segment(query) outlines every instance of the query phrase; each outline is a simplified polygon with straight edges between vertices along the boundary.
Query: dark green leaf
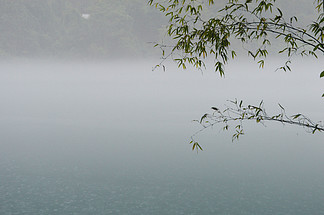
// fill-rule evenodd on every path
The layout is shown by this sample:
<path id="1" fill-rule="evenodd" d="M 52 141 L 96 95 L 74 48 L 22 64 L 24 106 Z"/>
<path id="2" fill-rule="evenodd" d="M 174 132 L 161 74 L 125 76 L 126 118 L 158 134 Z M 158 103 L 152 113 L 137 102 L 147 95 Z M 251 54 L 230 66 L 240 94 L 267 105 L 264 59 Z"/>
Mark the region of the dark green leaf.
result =
<path id="1" fill-rule="evenodd" d="M 192 150 L 194 150 L 196 146 L 197 143 L 195 142 L 193 145 Z"/>
<path id="2" fill-rule="evenodd" d="M 300 114 L 295 114 L 297 115 L 293 115 L 293 119 L 295 119 L 299 117 L 300 116 L 302 115 Z"/>
<path id="3" fill-rule="evenodd" d="M 278 102 L 279 107 L 283 110 L 285 110 L 283 106 L 279 103 Z"/>
<path id="4" fill-rule="evenodd" d="M 320 78 L 324 77 L 324 72 L 323 70 L 320 74 Z"/>
<path id="5" fill-rule="evenodd" d="M 202 121 L 209 115 L 207 113 L 203 115 L 200 120 L 200 123 L 202 123 Z"/>
<path id="6" fill-rule="evenodd" d="M 197 143 L 197 145 L 201 151 L 203 151 L 202 147 Z"/>

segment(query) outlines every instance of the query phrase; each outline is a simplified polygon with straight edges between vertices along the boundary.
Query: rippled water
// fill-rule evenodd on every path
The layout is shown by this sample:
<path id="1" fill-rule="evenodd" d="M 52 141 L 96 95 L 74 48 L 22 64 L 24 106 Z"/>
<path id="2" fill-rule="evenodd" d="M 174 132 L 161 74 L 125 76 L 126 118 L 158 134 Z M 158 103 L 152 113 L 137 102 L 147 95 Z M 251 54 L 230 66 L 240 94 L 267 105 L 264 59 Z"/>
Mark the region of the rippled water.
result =
<path id="1" fill-rule="evenodd" d="M 223 80 L 211 73 L 176 72 L 172 69 L 165 71 L 151 71 L 152 62 L 130 62 L 126 66 L 123 62 L 88 64 L 36 62 L 3 63 L 0 73 L 0 214 L 150 214 L 324 214 L 324 153 L 323 134 L 311 135 L 298 128 L 269 124 L 265 127 L 247 124 L 247 134 L 238 142 L 232 143 L 230 133 L 221 132 L 219 127 L 205 132 L 198 137 L 205 150 L 197 154 L 191 151 L 188 138 L 200 127 L 190 121 L 199 117 L 212 106 L 222 106 L 226 100 L 237 97 L 253 102 L 263 98 L 271 110 L 279 102 L 294 112 L 300 110 L 314 117 L 323 118 L 323 103 L 320 98 L 322 83 L 317 80 L 317 74 L 304 76 L 302 72 L 285 74 L 271 73 L 270 69 L 264 73 L 230 74 Z M 248 69 L 252 66 L 232 65 L 229 70 Z M 308 87 L 300 87 L 302 83 Z"/>

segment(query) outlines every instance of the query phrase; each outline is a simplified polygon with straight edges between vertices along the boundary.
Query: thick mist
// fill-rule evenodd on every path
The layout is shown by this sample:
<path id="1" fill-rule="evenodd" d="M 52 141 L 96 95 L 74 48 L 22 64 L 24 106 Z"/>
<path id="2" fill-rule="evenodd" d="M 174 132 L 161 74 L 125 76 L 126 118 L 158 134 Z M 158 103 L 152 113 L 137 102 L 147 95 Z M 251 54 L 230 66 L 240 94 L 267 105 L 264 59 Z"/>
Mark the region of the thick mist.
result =
<path id="1" fill-rule="evenodd" d="M 225 132 L 220 125 L 206 130 L 195 137 L 203 148 L 199 153 L 191 150 L 190 137 L 202 127 L 195 121 L 214 107 L 223 109 L 229 100 L 240 99 L 246 104 L 258 105 L 262 99 L 269 115 L 281 112 L 278 103 L 284 106 L 288 115 L 303 113 L 315 122 L 324 120 L 323 79 L 318 78 L 323 68 L 323 59 L 295 58 L 292 62 L 292 72 L 275 71 L 288 59 L 272 58 L 278 56 L 276 51 L 282 50 L 282 43 L 274 41 L 268 49 L 270 54 L 264 69 L 260 69 L 257 64 L 246 60 L 246 50 L 240 51 L 242 44 L 236 41 L 231 44 L 234 49 L 238 49 L 238 58 L 226 65 L 225 78 L 220 77 L 211 65 L 201 72 L 193 69 L 181 70 L 174 63 L 165 61 L 166 71 L 159 69 L 151 70 L 160 62 L 161 50 L 153 47 L 156 42 L 173 43 L 166 36 L 167 17 L 160 13 L 158 8 L 147 6 L 148 1 L 138 0 L 0 0 L 0 183 L 0 215 L 81 215 L 134 214 L 138 215 L 191 214 L 203 215 L 218 214 L 263 214 L 267 215 L 282 214 L 288 215 L 324 214 L 324 155 L 323 133 L 308 134 L 304 128 L 268 122 L 264 125 L 248 122 L 244 124 L 245 134 L 238 141 L 232 142 L 232 131 Z M 276 1 L 287 18 L 298 14 L 300 26 L 308 26 L 318 13 L 309 0 Z M 204 16 L 212 17 L 225 1 L 216 1 L 213 6 L 204 8 Z"/>
<path id="2" fill-rule="evenodd" d="M 222 131 L 218 126 L 199 134 L 198 139 L 204 150 L 198 153 L 191 151 L 190 136 L 201 127 L 191 120 L 198 119 L 213 106 L 223 107 L 227 99 L 243 99 L 246 103 L 257 104 L 263 99 L 268 112 L 279 112 L 278 103 L 284 106 L 288 114 L 304 113 L 316 121 L 323 120 L 322 81 L 318 77 L 320 61 L 307 61 L 303 60 L 294 62 L 293 72 L 274 71 L 281 63 L 270 60 L 265 69 L 260 70 L 256 64 L 238 61 L 228 65 L 226 78 L 220 78 L 218 74 L 208 71 L 179 70 L 173 64 L 167 65 L 167 71 L 153 70 L 155 61 L 68 62 L 31 60 L 2 62 L 0 74 L 0 120 L 0 214 L 224 214 L 321 214 L 324 209 L 322 202 L 324 173 L 323 168 L 323 134 L 310 135 L 302 128 L 279 124 L 267 123 L 265 127 L 253 122 L 246 124 L 246 134 L 237 142 L 231 143 L 231 133 Z"/>

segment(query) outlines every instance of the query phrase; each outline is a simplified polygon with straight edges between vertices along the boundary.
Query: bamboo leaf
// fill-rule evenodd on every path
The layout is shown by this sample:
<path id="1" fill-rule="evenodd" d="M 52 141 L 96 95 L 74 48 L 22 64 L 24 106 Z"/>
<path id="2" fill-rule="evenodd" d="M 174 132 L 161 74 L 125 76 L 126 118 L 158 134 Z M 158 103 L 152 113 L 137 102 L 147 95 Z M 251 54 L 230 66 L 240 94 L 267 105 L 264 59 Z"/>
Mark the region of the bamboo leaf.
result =
<path id="1" fill-rule="evenodd" d="M 200 123 L 202 123 L 202 121 L 209 115 L 207 113 L 203 115 L 200 120 Z"/>
<path id="2" fill-rule="evenodd" d="M 324 72 L 323 70 L 320 74 L 320 78 L 324 77 Z"/>
<path id="3" fill-rule="evenodd" d="M 279 107 L 283 110 L 285 110 L 285 108 L 279 103 L 278 102 Z"/>
<path id="4" fill-rule="evenodd" d="M 301 114 L 297 114 L 292 116 L 293 118 L 294 119 L 295 119 L 301 116 Z"/>
<path id="5" fill-rule="evenodd" d="M 193 145 L 192 150 L 194 150 L 196 146 L 197 143 L 195 142 Z"/>
<path id="6" fill-rule="evenodd" d="M 202 147 L 197 143 L 197 145 L 201 151 L 203 151 Z"/>

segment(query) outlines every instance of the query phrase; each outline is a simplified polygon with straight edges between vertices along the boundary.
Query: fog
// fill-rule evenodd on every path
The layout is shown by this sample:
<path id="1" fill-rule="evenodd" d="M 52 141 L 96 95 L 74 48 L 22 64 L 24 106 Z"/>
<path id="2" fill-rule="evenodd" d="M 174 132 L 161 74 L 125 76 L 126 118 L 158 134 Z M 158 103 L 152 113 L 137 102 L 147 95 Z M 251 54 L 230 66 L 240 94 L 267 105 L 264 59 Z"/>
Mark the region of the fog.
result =
<path id="1" fill-rule="evenodd" d="M 148 215 L 173 214 L 240 214 L 289 214 L 293 215 L 324 214 L 324 155 L 323 133 L 311 134 L 301 127 L 269 122 L 262 125 L 251 121 L 244 124 L 245 134 L 237 141 L 232 142 L 232 131 L 223 131 L 221 125 L 205 130 L 195 137 L 204 151 L 192 151 L 189 138 L 203 127 L 192 120 L 199 119 L 213 107 L 224 108 L 229 100 L 241 99 L 246 104 L 258 105 L 263 99 L 265 108 L 270 115 L 280 112 L 279 103 L 284 106 L 288 115 L 303 113 L 315 122 L 324 120 L 323 79 L 318 78 L 323 68 L 323 56 L 316 59 L 295 57 L 292 61 L 292 72 L 275 71 L 288 60 L 271 52 L 282 50 L 282 43 L 273 42 L 269 50 L 270 54 L 264 69 L 260 69 L 256 62 L 249 61 L 240 50 L 241 44 L 233 40 L 234 49 L 238 49 L 238 58 L 228 64 L 223 78 L 209 65 L 206 70 L 198 71 L 191 68 L 184 70 L 177 68 L 174 62 L 165 61 L 166 71 L 159 69 L 152 70 L 160 61 L 160 49 L 152 47 L 158 41 L 171 42 L 165 35 L 167 19 L 155 9 L 142 0 L 105 1 L 97 0 L 18 0 L 10 1 L 0 0 L 0 161 L 0 215 L 13 215 L 128 214 Z M 307 26 L 317 14 L 313 4 L 304 1 L 277 1 L 286 17 L 298 14 L 301 26 Z M 205 17 L 212 16 L 224 1 L 215 2 L 214 7 L 206 10 Z"/>
<path id="2" fill-rule="evenodd" d="M 272 113 L 278 110 L 278 102 L 285 107 L 288 114 L 303 113 L 316 121 L 323 120 L 323 102 L 320 97 L 324 86 L 318 76 L 320 61 L 296 61 L 293 72 L 274 71 L 281 62 L 270 60 L 265 69 L 259 70 L 257 64 L 238 61 L 228 65 L 226 78 L 220 78 L 218 74 L 208 70 L 200 72 L 191 70 L 181 71 L 173 63 L 168 64 L 166 71 L 152 69 L 157 62 L 147 61 L 68 62 L 32 60 L 1 62 L 0 82 L 1 115 L 0 126 L 0 190 L 0 214 L 220 214 L 321 214 L 324 209 L 322 202 L 324 190 L 323 151 L 323 134 L 309 134 L 302 128 L 279 124 L 266 123 L 266 127 L 252 122 L 246 124 L 246 134 L 236 142 L 231 142 L 232 133 L 223 131 L 217 126 L 202 133 L 197 137 L 204 150 L 198 153 L 191 151 L 190 136 L 201 127 L 191 120 L 198 119 L 213 106 L 223 107 L 228 99 L 242 99 L 248 104 L 257 104 L 263 99 L 267 110 Z"/>

